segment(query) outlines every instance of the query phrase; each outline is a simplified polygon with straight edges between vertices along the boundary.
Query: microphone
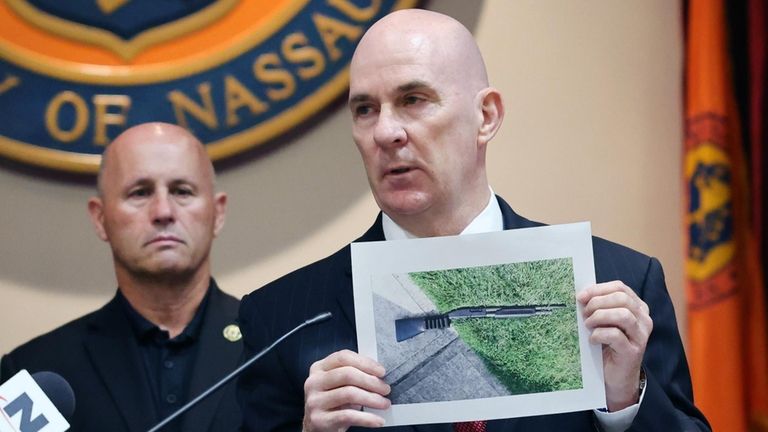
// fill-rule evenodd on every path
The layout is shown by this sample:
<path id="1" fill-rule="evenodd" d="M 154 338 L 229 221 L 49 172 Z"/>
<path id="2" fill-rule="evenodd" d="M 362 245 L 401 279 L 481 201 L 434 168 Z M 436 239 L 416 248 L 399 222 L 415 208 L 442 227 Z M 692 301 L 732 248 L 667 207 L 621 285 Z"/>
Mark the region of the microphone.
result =
<path id="1" fill-rule="evenodd" d="M 74 391 L 68 382 L 60 375 L 56 373 L 47 371 L 32 373 L 32 377 L 62 415 L 67 419 L 71 419 L 76 407 Z"/>
<path id="2" fill-rule="evenodd" d="M 259 359 L 269 352 L 276 346 L 291 335 L 308 326 L 316 324 L 331 318 L 332 312 L 324 312 L 314 317 L 303 322 L 282 336 L 248 360 L 232 372 L 183 406 L 149 430 L 148 432 L 156 432 L 214 392 L 222 387 L 238 376 L 246 369 Z"/>
<path id="3" fill-rule="evenodd" d="M 47 432 L 62 432 L 68 430 L 70 426 L 66 419 L 72 416 L 75 406 L 74 392 L 68 382 L 58 374 L 51 372 L 38 372 L 31 376 L 27 370 L 21 370 L 0 386 L 0 432 L 37 431 L 43 429 Z"/>

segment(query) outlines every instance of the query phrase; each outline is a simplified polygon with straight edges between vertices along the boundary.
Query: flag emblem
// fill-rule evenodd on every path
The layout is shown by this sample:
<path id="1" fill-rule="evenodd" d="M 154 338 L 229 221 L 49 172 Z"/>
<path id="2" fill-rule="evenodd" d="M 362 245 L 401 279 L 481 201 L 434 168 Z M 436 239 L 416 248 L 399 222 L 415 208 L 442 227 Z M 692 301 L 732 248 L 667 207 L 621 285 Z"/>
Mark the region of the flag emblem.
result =
<path id="1" fill-rule="evenodd" d="M 714 114 L 708 114 L 692 118 L 688 124 L 687 137 L 689 144 L 684 163 L 685 177 L 689 193 L 689 198 L 686 221 L 689 238 L 688 250 L 686 262 L 686 272 L 690 280 L 689 306 L 693 308 L 702 307 L 721 300 L 733 294 L 736 287 L 733 272 L 733 258 L 735 250 L 733 231 L 732 186 L 732 169 L 730 160 L 723 147 L 725 136 L 725 118 Z"/>

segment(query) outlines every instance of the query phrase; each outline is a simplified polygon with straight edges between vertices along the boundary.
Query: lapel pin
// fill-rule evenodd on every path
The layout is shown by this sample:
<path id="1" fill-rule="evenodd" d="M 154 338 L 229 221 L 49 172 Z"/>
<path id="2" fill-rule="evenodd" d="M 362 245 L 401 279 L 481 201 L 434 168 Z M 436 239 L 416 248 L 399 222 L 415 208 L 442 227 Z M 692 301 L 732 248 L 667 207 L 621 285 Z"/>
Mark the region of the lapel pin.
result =
<path id="1" fill-rule="evenodd" d="M 242 335 L 238 325 L 234 324 L 231 324 L 226 326 L 223 330 L 223 334 L 224 338 L 231 342 L 235 342 L 239 341 L 242 337 Z"/>

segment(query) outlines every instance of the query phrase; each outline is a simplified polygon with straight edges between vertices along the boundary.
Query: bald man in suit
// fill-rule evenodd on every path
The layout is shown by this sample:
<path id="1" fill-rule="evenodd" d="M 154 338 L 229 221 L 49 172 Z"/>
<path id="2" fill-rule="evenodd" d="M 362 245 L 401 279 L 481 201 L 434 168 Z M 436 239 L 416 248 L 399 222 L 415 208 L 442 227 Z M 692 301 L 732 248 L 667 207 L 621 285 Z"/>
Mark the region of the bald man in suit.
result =
<path id="1" fill-rule="evenodd" d="M 454 19 L 434 12 L 412 9 L 391 13 L 372 26 L 360 41 L 351 62 L 349 101 L 353 137 L 364 164 L 373 195 L 381 211 L 373 225 L 357 242 L 481 233 L 542 225 L 517 215 L 505 201 L 492 193 L 486 175 L 486 148 L 501 125 L 505 109 L 499 91 L 489 85 L 484 62 L 470 32 Z M 257 351 L 306 318 L 328 309 L 335 318 L 288 340 L 241 379 L 238 390 L 246 431 L 342 431 L 381 427 L 384 419 L 361 407 L 387 409 L 390 386 L 382 379 L 386 372 L 380 364 L 357 353 L 349 245 L 329 257 L 292 273 L 244 297 L 240 313 L 246 351 Z M 607 409 L 551 415 L 462 424 L 402 426 L 386 430 L 405 432 L 466 430 L 493 431 L 605 431 L 710 430 L 706 420 L 693 404 L 689 372 L 659 261 L 607 240 L 593 238 L 597 283 L 578 292 L 592 343 L 602 344 Z"/>

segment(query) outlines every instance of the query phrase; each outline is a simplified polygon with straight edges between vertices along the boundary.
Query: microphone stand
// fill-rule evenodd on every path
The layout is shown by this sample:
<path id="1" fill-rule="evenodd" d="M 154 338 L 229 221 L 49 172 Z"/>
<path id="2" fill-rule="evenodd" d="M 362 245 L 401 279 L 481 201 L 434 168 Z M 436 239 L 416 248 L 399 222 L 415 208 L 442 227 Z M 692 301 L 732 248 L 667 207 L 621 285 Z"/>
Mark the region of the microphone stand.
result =
<path id="1" fill-rule="evenodd" d="M 243 372 L 247 368 L 264 355 L 273 349 L 277 345 L 293 334 L 307 326 L 321 322 L 331 318 L 332 316 L 331 312 L 325 312 L 305 321 L 288 332 L 236 369 L 214 385 L 180 408 L 168 417 L 153 427 L 147 432 L 156 432 L 187 411 L 201 400 L 205 398 L 229 382 Z"/>

